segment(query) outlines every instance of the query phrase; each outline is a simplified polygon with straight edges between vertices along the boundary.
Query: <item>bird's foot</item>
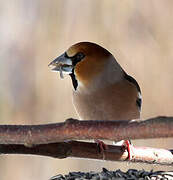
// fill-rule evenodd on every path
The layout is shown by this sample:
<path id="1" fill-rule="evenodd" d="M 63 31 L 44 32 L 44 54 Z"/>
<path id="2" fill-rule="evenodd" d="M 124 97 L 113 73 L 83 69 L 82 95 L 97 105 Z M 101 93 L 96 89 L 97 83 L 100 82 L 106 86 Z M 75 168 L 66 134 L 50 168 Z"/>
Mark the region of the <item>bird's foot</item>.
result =
<path id="1" fill-rule="evenodd" d="M 128 159 L 129 161 L 132 160 L 133 156 L 133 146 L 130 140 L 124 140 L 123 144 L 126 149 L 128 153 Z"/>
<path id="2" fill-rule="evenodd" d="M 108 148 L 108 147 L 103 141 L 99 140 L 93 140 L 96 142 L 100 153 L 104 153 L 104 150 L 105 152 Z"/>

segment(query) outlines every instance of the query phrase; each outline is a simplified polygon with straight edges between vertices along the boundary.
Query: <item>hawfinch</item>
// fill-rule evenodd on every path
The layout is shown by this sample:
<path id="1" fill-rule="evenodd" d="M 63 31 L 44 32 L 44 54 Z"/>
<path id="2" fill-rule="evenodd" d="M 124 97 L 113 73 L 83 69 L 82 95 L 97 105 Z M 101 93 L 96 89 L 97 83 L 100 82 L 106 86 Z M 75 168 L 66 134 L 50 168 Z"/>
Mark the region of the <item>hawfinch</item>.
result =
<path id="1" fill-rule="evenodd" d="M 94 43 L 88 42 L 80 42 L 73 45 L 64 53 L 51 62 L 49 66 L 53 67 L 52 71 L 56 71 L 60 72 L 60 77 L 63 78 L 63 74 L 69 74 L 71 78 L 73 86 L 73 103 L 77 113 L 81 120 L 128 120 L 137 119 L 140 117 L 141 103 L 142 103 L 140 87 L 139 86 L 135 79 L 127 74 L 109 51 L 98 45 Z"/>

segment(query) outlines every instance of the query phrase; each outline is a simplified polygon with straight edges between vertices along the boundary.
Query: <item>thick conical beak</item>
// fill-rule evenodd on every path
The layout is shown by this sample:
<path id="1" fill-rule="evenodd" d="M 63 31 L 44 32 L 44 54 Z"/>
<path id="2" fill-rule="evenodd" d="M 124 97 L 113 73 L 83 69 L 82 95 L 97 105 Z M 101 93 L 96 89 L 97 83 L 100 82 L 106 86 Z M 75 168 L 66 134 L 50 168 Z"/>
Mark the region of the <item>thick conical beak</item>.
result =
<path id="1" fill-rule="evenodd" d="M 63 78 L 63 73 L 67 74 L 71 74 L 73 69 L 74 68 L 72 64 L 72 60 L 68 57 L 64 54 L 66 53 L 63 54 L 55 59 L 55 60 L 52 61 L 48 66 L 52 68 L 52 71 L 56 71 L 55 72 L 59 71 L 60 73 L 60 77 Z"/>

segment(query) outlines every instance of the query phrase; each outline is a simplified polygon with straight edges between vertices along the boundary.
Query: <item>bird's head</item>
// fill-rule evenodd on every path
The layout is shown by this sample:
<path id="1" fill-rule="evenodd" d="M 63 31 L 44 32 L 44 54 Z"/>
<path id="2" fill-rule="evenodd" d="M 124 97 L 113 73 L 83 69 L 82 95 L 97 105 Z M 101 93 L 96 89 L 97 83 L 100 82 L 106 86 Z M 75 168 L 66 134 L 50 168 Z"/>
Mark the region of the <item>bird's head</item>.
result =
<path id="1" fill-rule="evenodd" d="M 60 73 L 61 78 L 63 78 L 63 74 L 68 74 L 71 76 L 74 88 L 76 90 L 79 84 L 81 84 L 85 86 L 87 86 L 93 82 L 101 72 L 103 72 L 106 65 L 111 57 L 113 57 L 111 53 L 102 47 L 94 43 L 88 42 L 80 42 L 78 43 L 73 45 L 64 53 L 58 57 L 49 64 L 53 71 L 59 71 Z"/>

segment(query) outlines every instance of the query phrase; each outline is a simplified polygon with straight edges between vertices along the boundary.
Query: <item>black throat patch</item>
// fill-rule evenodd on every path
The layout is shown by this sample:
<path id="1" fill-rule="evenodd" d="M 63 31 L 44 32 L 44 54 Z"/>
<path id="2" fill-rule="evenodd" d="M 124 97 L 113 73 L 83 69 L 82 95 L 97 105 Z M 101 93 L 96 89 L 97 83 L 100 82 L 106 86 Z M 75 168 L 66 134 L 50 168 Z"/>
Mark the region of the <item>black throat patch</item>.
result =
<path id="1" fill-rule="evenodd" d="M 78 86 L 78 82 L 77 81 L 74 73 L 74 69 L 73 68 L 71 75 L 70 73 L 71 80 L 72 78 L 72 83 L 75 90 L 76 90 Z"/>

